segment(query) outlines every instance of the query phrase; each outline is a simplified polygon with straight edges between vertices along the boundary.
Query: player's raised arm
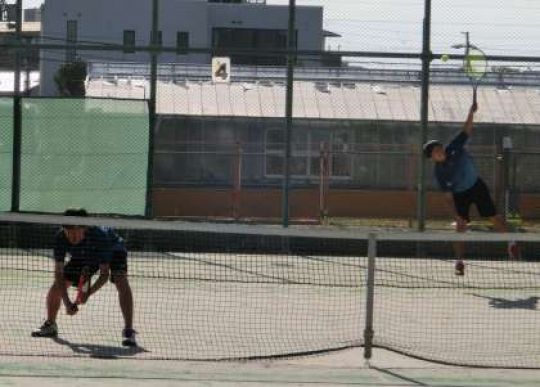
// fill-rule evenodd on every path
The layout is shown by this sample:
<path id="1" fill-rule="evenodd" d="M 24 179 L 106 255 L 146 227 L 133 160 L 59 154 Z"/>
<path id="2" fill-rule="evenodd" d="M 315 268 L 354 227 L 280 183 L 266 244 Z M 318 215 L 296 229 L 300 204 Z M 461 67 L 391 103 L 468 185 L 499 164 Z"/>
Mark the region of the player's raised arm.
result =
<path id="1" fill-rule="evenodd" d="M 464 124 L 463 130 L 469 137 L 472 133 L 474 120 L 474 115 L 478 109 L 478 105 L 476 101 L 471 104 L 467 118 Z"/>

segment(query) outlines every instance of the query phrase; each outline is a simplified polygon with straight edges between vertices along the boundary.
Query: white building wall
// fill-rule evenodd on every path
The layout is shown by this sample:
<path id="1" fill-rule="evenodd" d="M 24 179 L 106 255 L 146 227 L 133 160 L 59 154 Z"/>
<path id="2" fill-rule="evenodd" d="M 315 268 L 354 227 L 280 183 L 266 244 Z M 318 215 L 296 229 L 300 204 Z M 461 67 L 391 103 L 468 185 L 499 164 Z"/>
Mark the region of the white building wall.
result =
<path id="1" fill-rule="evenodd" d="M 67 20 L 77 20 L 78 34 L 78 42 L 91 42 L 122 43 L 124 30 L 136 30 L 136 45 L 148 45 L 150 40 L 152 9 L 150 0 L 46 0 L 42 16 L 42 34 L 43 42 L 52 43 L 65 43 Z M 288 11 L 287 6 L 246 4 L 209 3 L 205 0 L 161 0 L 159 19 L 164 46 L 176 46 L 177 31 L 189 31 L 190 47 L 210 47 L 212 43 L 212 28 L 217 27 L 274 29 L 287 29 Z M 322 7 L 299 7 L 297 14 L 298 44 L 299 49 L 316 50 L 321 48 L 322 38 Z M 60 50 L 44 50 L 41 54 L 41 94 L 46 95 L 54 95 L 56 90 L 54 75 L 65 59 L 66 53 Z M 116 51 L 83 51 L 79 50 L 76 55 L 84 60 L 140 62 L 149 62 L 149 54 L 145 53 L 128 54 Z M 210 57 L 206 54 L 177 55 L 173 53 L 160 55 L 159 62 L 196 63 L 210 63 Z"/>
<path id="2" fill-rule="evenodd" d="M 215 27 L 230 28 L 245 28 L 278 29 L 286 30 L 288 27 L 288 6 L 277 5 L 265 6 L 254 4 L 245 4 L 241 6 L 237 4 L 225 3 L 211 3 L 209 9 L 209 30 Z M 296 26 L 298 33 L 298 47 L 304 50 L 320 50 L 322 39 L 323 7 L 313 7 L 299 6 L 296 15 Z"/>

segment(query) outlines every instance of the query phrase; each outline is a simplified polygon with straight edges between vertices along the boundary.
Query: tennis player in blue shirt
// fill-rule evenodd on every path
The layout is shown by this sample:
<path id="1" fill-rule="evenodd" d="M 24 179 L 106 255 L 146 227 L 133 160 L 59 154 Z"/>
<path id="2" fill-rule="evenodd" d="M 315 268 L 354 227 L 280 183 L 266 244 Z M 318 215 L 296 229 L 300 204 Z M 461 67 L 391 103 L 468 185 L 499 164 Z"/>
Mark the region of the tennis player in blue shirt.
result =
<path id="1" fill-rule="evenodd" d="M 118 291 L 120 305 L 125 324 L 122 334 L 124 346 L 136 346 L 135 332 L 132 326 L 133 314 L 133 296 L 127 277 L 127 251 L 123 239 L 110 228 L 90 226 L 91 227 L 66 225 L 62 227 L 55 236 L 54 258 L 55 262 L 55 278 L 47 296 L 47 319 L 41 327 L 31 334 L 35 337 L 56 337 L 58 333 L 56 319 L 62 300 L 65 306 L 67 314 L 72 315 L 77 314 L 78 306 L 70 300 L 67 289 L 71 286 L 77 286 L 84 267 L 92 276 L 99 271 L 99 275 L 97 279 L 90 287 L 82 302 L 83 303 L 104 286 L 109 278 L 115 285 Z M 83 209 L 69 209 L 63 215 L 85 217 L 88 213 Z M 68 263 L 64 264 L 66 253 L 71 256 Z"/>
<path id="2" fill-rule="evenodd" d="M 436 179 L 440 188 L 445 194 L 447 201 L 456 221 L 456 230 L 464 233 L 470 220 L 469 211 L 472 204 L 476 205 L 480 216 L 490 219 L 496 231 L 501 232 L 507 232 L 508 228 L 503 218 L 498 214 L 486 184 L 479 176 L 472 157 L 465 148 L 467 142 L 473 131 L 474 115 L 478 108 L 477 104 L 473 102 L 462 130 L 446 147 L 437 140 L 428 141 L 423 147 L 424 155 L 435 162 L 434 170 Z M 463 260 L 464 254 L 464 243 L 456 243 L 457 262 L 455 268 L 456 275 L 464 275 L 465 267 Z M 519 249 L 515 242 L 511 242 L 508 247 L 509 258 L 518 259 Z"/>

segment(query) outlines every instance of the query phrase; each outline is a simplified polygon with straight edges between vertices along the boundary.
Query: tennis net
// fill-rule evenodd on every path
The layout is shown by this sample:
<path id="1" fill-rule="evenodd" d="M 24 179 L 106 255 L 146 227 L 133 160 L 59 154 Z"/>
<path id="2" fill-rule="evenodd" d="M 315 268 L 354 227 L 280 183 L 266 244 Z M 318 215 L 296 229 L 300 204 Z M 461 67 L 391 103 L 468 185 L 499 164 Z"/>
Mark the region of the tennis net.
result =
<path id="1" fill-rule="evenodd" d="M 368 238 L 376 242 L 373 315 L 374 345 L 421 358 L 446 363 L 479 366 L 537 368 L 540 363 L 540 318 L 537 303 L 540 292 L 540 263 L 534 260 L 540 245 L 540 238 L 533 235 L 418 233 L 368 233 L 299 228 L 285 230 L 275 226 L 260 226 L 50 216 L 42 215 L 4 214 L 0 216 L 0 276 L 2 280 L 0 303 L 3 309 L 0 354 L 15 355 L 120 357 L 142 359 L 225 360 L 269 358 L 320 353 L 363 345 L 366 311 Z M 75 316 L 67 316 L 62 308 L 57 321 L 60 333 L 57 339 L 32 338 L 30 334 L 45 318 L 45 295 L 52 283 L 54 263 L 51 258 L 55 233 L 61 224 L 80 224 L 112 226 L 127 242 L 129 275 L 135 303 L 135 329 L 139 332 L 137 348 L 124 348 L 120 345 L 123 322 L 115 286 L 109 283 L 91 298 Z M 452 241 L 463 238 L 467 246 L 466 276 L 455 276 Z M 505 255 L 508 238 L 519 240 L 525 260 L 509 261 Z"/>

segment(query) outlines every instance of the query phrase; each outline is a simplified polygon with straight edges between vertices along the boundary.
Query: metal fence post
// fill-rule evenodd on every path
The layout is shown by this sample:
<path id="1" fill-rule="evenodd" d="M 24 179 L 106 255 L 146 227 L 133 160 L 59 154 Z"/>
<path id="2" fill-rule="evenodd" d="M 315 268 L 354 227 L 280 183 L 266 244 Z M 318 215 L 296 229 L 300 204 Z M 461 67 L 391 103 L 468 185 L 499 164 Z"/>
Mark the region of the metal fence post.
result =
<path id="1" fill-rule="evenodd" d="M 289 203 L 290 181 L 291 140 L 292 136 L 293 96 L 294 67 L 296 59 L 296 39 L 295 16 L 296 7 L 295 0 L 289 0 L 289 9 L 288 32 L 287 76 L 286 99 L 286 115 L 285 140 L 284 173 L 282 196 L 282 223 L 283 227 L 289 227 Z"/>
<path id="2" fill-rule="evenodd" d="M 17 0 L 15 8 L 16 12 L 15 35 L 15 40 L 17 44 L 15 51 L 15 67 L 14 80 L 13 103 L 13 150 L 12 173 L 11 212 L 18 212 L 20 208 L 21 170 L 22 136 L 22 120 L 21 97 L 20 89 L 21 61 L 21 53 L 22 11 L 22 0 Z"/>
<path id="3" fill-rule="evenodd" d="M 370 233 L 368 237 L 368 262 L 366 282 L 367 291 L 366 294 L 366 315 L 364 333 L 364 358 L 367 362 L 372 356 L 373 340 L 374 334 L 373 325 L 374 303 L 375 270 L 377 247 L 376 233 Z"/>
<path id="4" fill-rule="evenodd" d="M 515 214 L 516 209 L 514 205 L 513 197 L 513 193 L 511 189 L 510 178 L 511 155 L 513 146 L 512 139 L 510 136 L 504 136 L 502 140 L 503 166 L 503 191 L 504 213 L 505 221 L 508 222 Z"/>
<path id="5" fill-rule="evenodd" d="M 320 145 L 319 168 L 319 180 L 319 219 L 321 224 L 325 224 L 327 220 L 328 216 L 328 197 L 329 191 L 330 169 L 330 152 L 327 143 L 321 141 Z"/>
<path id="6" fill-rule="evenodd" d="M 233 179 L 232 202 L 232 213 L 233 219 L 238 220 L 240 219 L 241 198 L 242 184 L 242 174 L 243 154 L 243 150 L 241 142 L 236 142 L 236 151 L 234 155 L 233 168 Z"/>
<path id="7" fill-rule="evenodd" d="M 425 231 L 426 207 L 426 196 L 425 177 L 427 164 L 422 152 L 422 146 L 427 140 L 429 120 L 428 113 L 430 70 L 430 63 L 432 59 L 432 55 L 430 47 L 431 29 L 431 0 L 425 0 L 423 35 L 422 66 L 421 110 L 421 132 L 419 144 L 419 170 L 418 181 L 417 204 L 417 225 L 418 231 Z"/>
<path id="8" fill-rule="evenodd" d="M 158 37 L 159 25 L 159 0 L 152 0 L 152 25 L 151 44 L 152 50 L 150 55 L 151 59 L 150 78 L 149 120 L 149 139 L 147 182 L 146 203 L 145 213 L 146 217 L 152 217 L 153 215 L 153 182 L 154 139 L 157 120 L 157 95 L 158 57 L 159 41 Z"/>

